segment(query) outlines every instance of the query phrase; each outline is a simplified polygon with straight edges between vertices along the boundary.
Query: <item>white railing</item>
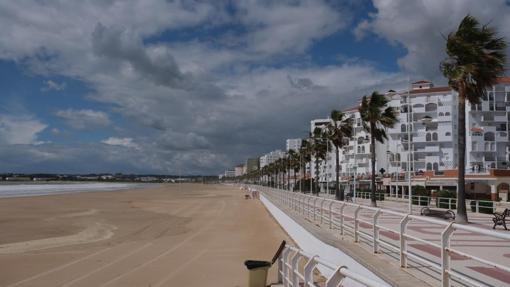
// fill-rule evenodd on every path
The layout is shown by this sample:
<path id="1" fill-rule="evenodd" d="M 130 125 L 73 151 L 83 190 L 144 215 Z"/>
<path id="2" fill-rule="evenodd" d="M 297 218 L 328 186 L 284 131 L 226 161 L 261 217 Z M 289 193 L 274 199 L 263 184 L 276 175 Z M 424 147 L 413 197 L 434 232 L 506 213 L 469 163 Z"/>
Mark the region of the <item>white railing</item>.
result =
<path id="1" fill-rule="evenodd" d="M 446 209 L 456 209 L 457 199 L 455 198 L 438 197 L 422 196 L 412 196 L 413 201 L 413 205 L 430 207 L 434 207 Z M 466 204 L 467 208 L 473 212 L 478 213 L 482 213 L 491 214 L 495 212 L 498 206 L 505 206 L 510 208 L 510 203 L 485 200 L 466 199 Z M 396 194 L 391 194 L 385 193 L 384 195 L 380 194 L 387 200 L 391 200 L 395 199 L 402 200 L 408 200 L 409 196 L 405 195 L 396 196 Z M 369 192 L 356 192 L 356 198 L 370 199 L 371 193 Z"/>
<path id="2" fill-rule="evenodd" d="M 510 241 L 510 235 L 490 230 L 416 215 L 412 215 L 381 208 L 377 208 L 299 193 L 259 186 L 253 188 L 260 190 L 270 200 L 274 203 L 289 209 L 308 219 L 327 227 L 331 230 L 337 231 L 344 236 L 351 236 L 356 243 L 364 242 L 372 246 L 373 253 L 379 253 L 381 248 L 398 253 L 401 267 L 407 268 L 409 260 L 420 264 L 424 263 L 440 273 L 439 279 L 444 287 L 450 286 L 452 280 L 468 286 L 493 286 L 486 283 L 467 276 L 453 269 L 451 262 L 453 253 L 473 260 L 479 263 L 505 271 L 510 272 L 510 266 L 500 264 L 451 247 L 450 240 L 456 230 L 471 232 L 483 236 Z M 408 225 L 414 221 L 442 227 L 441 236 L 436 240 L 424 239 L 411 234 L 407 229 Z M 440 258 L 438 262 L 435 257 L 421 255 L 409 248 L 409 241 L 415 241 L 440 250 Z M 399 217 L 399 228 L 394 229 L 381 224 L 380 219 L 384 216 Z M 383 240 L 380 236 L 381 231 L 389 232 L 398 236 L 398 241 Z M 363 225 L 369 225 L 371 230 L 367 232 L 359 227 Z M 366 220 L 367 212 L 370 219 Z M 359 215 L 363 212 L 364 217 Z"/>
<path id="3" fill-rule="evenodd" d="M 319 270 L 322 276 L 326 277 L 325 287 L 335 287 L 340 286 L 346 278 L 350 279 L 365 286 L 374 287 L 387 287 L 387 285 L 377 282 L 351 271 L 345 266 L 338 266 L 319 257 L 292 246 L 286 245 L 281 254 L 278 260 L 278 277 L 279 281 L 285 287 L 291 286 L 296 287 L 304 286 L 305 287 L 316 287 L 314 276 L 314 269 Z M 306 263 L 302 266 L 299 266 L 303 259 Z"/>

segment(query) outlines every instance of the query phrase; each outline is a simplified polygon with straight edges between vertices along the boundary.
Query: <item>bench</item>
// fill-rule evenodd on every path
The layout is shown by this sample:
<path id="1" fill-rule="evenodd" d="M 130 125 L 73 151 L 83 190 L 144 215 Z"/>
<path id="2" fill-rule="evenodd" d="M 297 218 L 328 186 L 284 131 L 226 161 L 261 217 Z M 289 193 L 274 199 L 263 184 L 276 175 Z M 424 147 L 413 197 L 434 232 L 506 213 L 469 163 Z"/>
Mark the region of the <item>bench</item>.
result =
<path id="1" fill-rule="evenodd" d="M 432 209 L 428 207 L 424 207 L 423 209 L 422 207 L 420 214 L 424 216 L 431 216 L 438 217 L 446 219 L 455 219 L 455 213 L 451 210 Z"/>
<path id="2" fill-rule="evenodd" d="M 492 220 L 493 220 L 494 224 L 493 229 L 495 229 L 497 225 L 501 225 L 506 229 L 504 230 L 508 230 L 506 226 L 506 216 L 509 215 L 510 215 L 510 210 L 507 208 L 497 208 L 495 212 L 493 213 L 494 217 Z"/>

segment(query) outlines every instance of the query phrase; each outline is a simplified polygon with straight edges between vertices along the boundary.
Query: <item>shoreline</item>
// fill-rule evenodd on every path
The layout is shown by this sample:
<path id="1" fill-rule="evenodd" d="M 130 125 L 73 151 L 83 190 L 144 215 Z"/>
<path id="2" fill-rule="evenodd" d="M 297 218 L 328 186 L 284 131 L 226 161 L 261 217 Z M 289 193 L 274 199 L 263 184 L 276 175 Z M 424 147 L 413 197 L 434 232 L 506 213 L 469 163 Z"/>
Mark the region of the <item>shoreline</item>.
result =
<path id="1" fill-rule="evenodd" d="M 56 195 L 90 192 L 108 192 L 141 189 L 145 189 L 154 187 L 158 187 L 162 183 L 124 183 L 102 182 L 80 182 L 72 183 L 68 182 L 54 183 L 20 183 L 16 184 L 0 184 L 0 199 L 5 198 L 11 198 Z"/>

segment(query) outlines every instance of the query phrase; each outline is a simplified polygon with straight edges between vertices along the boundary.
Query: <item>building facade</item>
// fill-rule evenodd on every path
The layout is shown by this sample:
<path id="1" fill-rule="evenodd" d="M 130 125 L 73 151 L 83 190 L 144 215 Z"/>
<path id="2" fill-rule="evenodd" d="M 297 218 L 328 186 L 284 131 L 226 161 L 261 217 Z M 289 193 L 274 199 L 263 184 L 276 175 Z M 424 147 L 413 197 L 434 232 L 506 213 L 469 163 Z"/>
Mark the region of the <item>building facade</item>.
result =
<path id="1" fill-rule="evenodd" d="M 291 150 L 298 152 L 300 148 L 302 143 L 302 139 L 298 138 L 296 139 L 287 139 L 286 142 L 286 151 L 288 152 Z"/>
<path id="2" fill-rule="evenodd" d="M 421 185 L 433 190 L 456 189 L 457 161 L 457 132 L 458 110 L 457 93 L 445 86 L 436 88 L 431 81 L 419 81 L 412 84 L 409 90 L 397 92 L 391 91 L 386 94 L 390 106 L 394 107 L 397 112 L 398 123 L 392 128 L 387 129 L 388 139 L 385 143 L 376 143 L 376 171 L 379 177 L 380 188 L 384 188 L 393 195 L 404 196 L 408 194 L 409 174 L 411 175 L 411 185 Z M 466 104 L 466 192 L 486 198 L 508 200 L 510 177 L 510 77 L 499 78 L 498 84 L 491 88 L 479 104 Z M 370 137 L 363 129 L 358 107 L 353 107 L 343 112 L 354 120 L 353 135 L 348 144 L 340 150 L 340 173 L 342 177 L 342 184 L 351 189 L 354 184 L 368 188 L 371 170 Z M 335 181 L 335 154 L 332 146 L 325 161 L 320 164 L 319 180 L 324 186 Z M 323 124 L 324 119 L 311 120 L 311 131 Z M 312 164 L 312 176 L 315 176 L 314 166 Z"/>

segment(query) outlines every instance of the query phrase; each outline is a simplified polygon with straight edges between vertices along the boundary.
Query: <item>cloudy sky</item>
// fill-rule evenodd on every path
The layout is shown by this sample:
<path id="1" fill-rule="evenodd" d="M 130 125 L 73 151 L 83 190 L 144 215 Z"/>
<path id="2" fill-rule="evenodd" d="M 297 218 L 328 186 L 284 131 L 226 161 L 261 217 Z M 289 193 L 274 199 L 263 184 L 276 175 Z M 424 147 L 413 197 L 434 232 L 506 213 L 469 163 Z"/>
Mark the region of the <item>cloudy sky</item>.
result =
<path id="1" fill-rule="evenodd" d="M 371 91 L 404 88 L 409 80 L 430 79 L 439 84 L 445 83 L 438 70 L 439 61 L 444 57 L 444 36 L 453 30 L 467 12 L 498 28 L 500 35 L 510 39 L 510 3 L 504 0 L 465 1 L 423 0 L 367 0 L 209 1 L 120 1 L 110 0 L 68 1 L 0 1 L 0 172 L 60 172 L 73 173 L 106 172 L 217 174 L 246 158 L 284 147 L 285 138 L 305 137 L 310 119 L 327 116 L 331 110 L 352 106 L 358 98 Z"/>

